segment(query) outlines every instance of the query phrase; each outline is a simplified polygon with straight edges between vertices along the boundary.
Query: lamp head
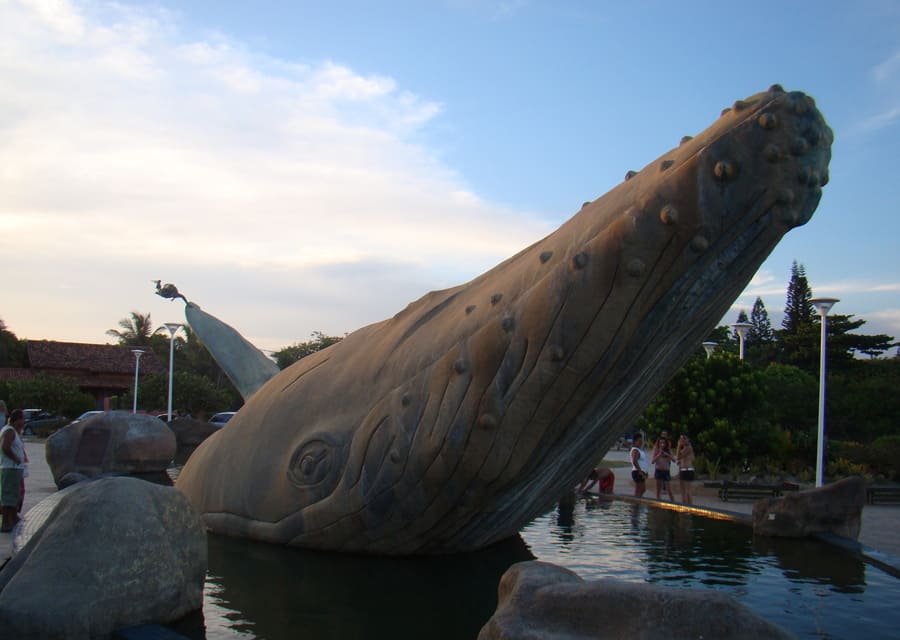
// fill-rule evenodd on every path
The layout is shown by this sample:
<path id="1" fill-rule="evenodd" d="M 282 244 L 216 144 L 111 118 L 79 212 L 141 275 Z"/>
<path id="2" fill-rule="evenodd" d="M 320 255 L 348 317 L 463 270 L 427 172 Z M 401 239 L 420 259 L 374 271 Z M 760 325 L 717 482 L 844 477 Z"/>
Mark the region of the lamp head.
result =
<path id="1" fill-rule="evenodd" d="M 819 315 L 823 317 L 827 315 L 830 310 L 835 303 L 839 302 L 839 299 L 831 298 L 814 298 L 809 301 L 816 309 Z"/>

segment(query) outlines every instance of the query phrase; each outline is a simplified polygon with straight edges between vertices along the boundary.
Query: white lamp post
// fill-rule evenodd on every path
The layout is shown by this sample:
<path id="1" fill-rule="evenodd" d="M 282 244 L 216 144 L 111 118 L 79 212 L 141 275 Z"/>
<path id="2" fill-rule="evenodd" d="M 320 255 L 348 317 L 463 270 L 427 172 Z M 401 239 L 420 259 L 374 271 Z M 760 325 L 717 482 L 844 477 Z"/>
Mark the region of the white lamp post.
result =
<path id="1" fill-rule="evenodd" d="M 824 422 L 826 375 L 826 349 L 827 315 L 833 305 L 840 300 L 832 298 L 816 298 L 809 301 L 815 307 L 821 319 L 820 366 L 818 420 L 816 475 L 816 487 L 823 487 L 824 443 Z"/>
<path id="2" fill-rule="evenodd" d="M 137 409 L 138 395 L 139 364 L 140 358 L 144 353 L 144 351 L 139 349 L 133 349 L 132 352 L 135 357 L 135 379 L 134 383 L 133 406 L 133 414 L 136 414 Z"/>
<path id="3" fill-rule="evenodd" d="M 172 422 L 173 390 L 174 351 L 174 339 L 177 332 L 182 326 L 180 323 L 164 323 L 164 325 L 170 334 L 170 347 L 169 370 L 168 403 L 168 422 Z"/>
<path id="4" fill-rule="evenodd" d="M 731 325 L 733 327 L 739 338 L 739 354 L 740 360 L 744 361 L 745 345 L 745 340 L 749 332 L 753 325 L 749 323 L 735 323 Z"/>
<path id="5" fill-rule="evenodd" d="M 717 342 L 713 341 L 707 341 L 702 343 L 702 345 L 706 352 L 707 358 L 708 360 L 714 351 L 718 344 Z"/>

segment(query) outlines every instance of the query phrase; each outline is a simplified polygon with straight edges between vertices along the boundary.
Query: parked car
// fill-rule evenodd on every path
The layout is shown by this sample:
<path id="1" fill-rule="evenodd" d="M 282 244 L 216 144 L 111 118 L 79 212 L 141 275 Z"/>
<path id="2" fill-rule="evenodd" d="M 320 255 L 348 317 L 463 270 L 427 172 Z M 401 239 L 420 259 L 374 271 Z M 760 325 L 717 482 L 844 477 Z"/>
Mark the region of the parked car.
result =
<path id="1" fill-rule="evenodd" d="M 99 410 L 86 411 L 68 424 L 75 424 L 85 420 L 95 415 L 105 414 L 105 411 Z"/>
<path id="2" fill-rule="evenodd" d="M 51 412 L 45 411 L 41 409 L 23 409 L 26 421 L 23 430 L 23 434 L 32 436 L 37 434 L 38 431 L 49 431 L 54 430 L 60 426 L 65 422 L 65 417 L 57 416 Z"/>
<path id="3" fill-rule="evenodd" d="M 218 427 L 224 426 L 237 412 L 231 411 L 221 412 L 215 414 L 210 418 L 208 422 Z"/>

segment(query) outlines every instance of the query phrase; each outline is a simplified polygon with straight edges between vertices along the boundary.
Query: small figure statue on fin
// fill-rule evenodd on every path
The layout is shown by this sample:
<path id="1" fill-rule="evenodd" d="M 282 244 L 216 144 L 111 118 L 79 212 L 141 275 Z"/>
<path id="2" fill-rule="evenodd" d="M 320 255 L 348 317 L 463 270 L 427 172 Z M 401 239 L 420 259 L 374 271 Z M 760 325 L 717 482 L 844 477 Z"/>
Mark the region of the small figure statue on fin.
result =
<path id="1" fill-rule="evenodd" d="M 161 280 L 152 280 L 156 285 L 156 294 L 164 298 L 172 299 L 181 298 L 187 305 L 189 302 L 185 296 L 180 293 L 175 285 L 170 283 L 161 286 Z"/>

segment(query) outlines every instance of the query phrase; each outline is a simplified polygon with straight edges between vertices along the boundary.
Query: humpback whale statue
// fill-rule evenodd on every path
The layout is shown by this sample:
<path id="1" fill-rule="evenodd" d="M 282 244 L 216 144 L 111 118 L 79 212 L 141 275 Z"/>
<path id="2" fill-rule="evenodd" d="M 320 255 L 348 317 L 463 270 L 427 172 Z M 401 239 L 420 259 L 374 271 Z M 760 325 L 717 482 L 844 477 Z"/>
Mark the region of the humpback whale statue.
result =
<path id="1" fill-rule="evenodd" d="M 474 550 L 515 534 L 524 524 L 548 509 L 585 474 L 706 337 L 786 231 L 809 221 L 826 183 L 832 134 L 810 97 L 775 87 L 734 104 L 707 130 L 672 149 L 581 210 L 556 231 L 463 286 L 426 294 L 390 319 L 357 330 L 333 346 L 305 358 L 267 380 L 222 430 L 203 443 L 187 462 L 176 484 L 202 513 L 207 526 L 215 532 L 300 547 L 381 554 L 434 554 Z M 233 352 L 199 335 L 218 359 Z"/>

